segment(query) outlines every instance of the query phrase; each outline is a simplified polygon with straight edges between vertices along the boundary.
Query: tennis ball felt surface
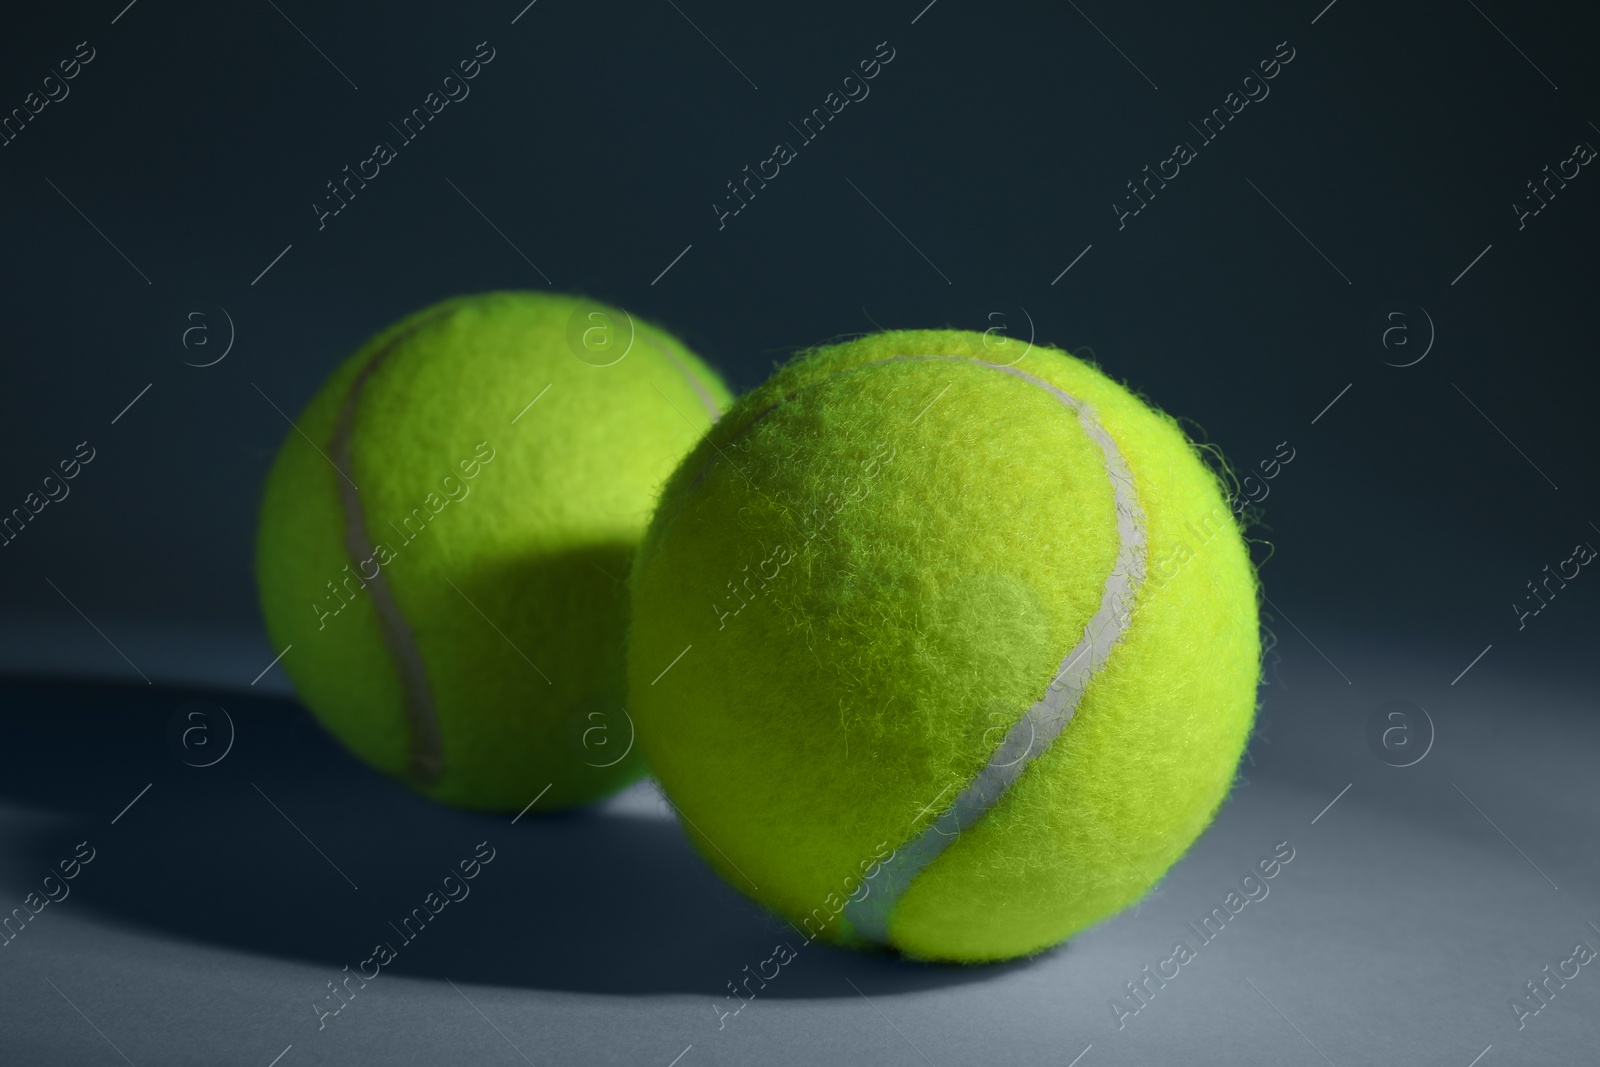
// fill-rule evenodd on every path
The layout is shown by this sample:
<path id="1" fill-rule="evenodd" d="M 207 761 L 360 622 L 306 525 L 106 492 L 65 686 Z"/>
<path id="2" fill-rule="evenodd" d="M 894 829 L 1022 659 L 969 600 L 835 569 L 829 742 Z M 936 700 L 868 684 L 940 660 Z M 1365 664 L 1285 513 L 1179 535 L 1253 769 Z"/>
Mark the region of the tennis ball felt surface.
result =
<path id="1" fill-rule="evenodd" d="M 1254 569 L 1219 482 L 1177 425 L 1090 365 L 1058 351 L 956 331 L 889 332 L 804 354 L 732 408 L 672 476 L 634 565 L 629 656 L 632 707 L 646 755 L 701 853 L 728 881 L 811 935 L 853 945 L 883 944 L 927 960 L 986 961 L 1038 952 L 1134 902 L 1197 838 L 1226 796 L 1253 723 L 1260 652 Z"/>
<path id="2" fill-rule="evenodd" d="M 548 294 L 499 292 L 448 301 L 408 317 L 373 338 L 333 372 L 288 433 L 267 480 L 255 558 L 260 597 L 270 635 L 301 698 L 330 730 L 363 759 L 442 801 L 474 808 L 519 810 L 549 785 L 539 809 L 577 804 L 605 796 L 644 773 L 626 704 L 623 662 L 628 570 L 661 484 L 729 398 L 715 374 L 667 333 L 592 301 Z"/>

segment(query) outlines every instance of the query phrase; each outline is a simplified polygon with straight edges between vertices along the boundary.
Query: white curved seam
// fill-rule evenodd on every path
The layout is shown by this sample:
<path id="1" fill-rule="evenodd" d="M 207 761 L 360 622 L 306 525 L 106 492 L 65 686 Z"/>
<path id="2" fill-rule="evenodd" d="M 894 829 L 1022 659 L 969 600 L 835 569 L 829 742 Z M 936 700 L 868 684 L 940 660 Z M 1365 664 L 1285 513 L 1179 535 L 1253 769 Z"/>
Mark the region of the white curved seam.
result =
<path id="1" fill-rule="evenodd" d="M 1009 729 L 988 762 L 954 800 L 927 828 L 896 851 L 864 886 L 866 893 L 849 901 L 842 912 L 855 935 L 871 942 L 889 944 L 889 916 L 912 882 L 967 830 L 998 804 L 1031 763 L 1050 747 L 1073 717 L 1090 683 L 1126 630 L 1133 603 L 1146 575 L 1146 544 L 1144 520 L 1130 470 L 1118 448 L 1088 405 L 1056 386 L 1017 368 L 954 356 L 901 356 L 885 361 L 939 359 L 971 361 L 1039 386 L 1074 412 L 1086 433 L 1101 450 L 1114 497 L 1119 547 L 1098 608 L 1075 647 L 1065 657 L 1043 696 Z"/>

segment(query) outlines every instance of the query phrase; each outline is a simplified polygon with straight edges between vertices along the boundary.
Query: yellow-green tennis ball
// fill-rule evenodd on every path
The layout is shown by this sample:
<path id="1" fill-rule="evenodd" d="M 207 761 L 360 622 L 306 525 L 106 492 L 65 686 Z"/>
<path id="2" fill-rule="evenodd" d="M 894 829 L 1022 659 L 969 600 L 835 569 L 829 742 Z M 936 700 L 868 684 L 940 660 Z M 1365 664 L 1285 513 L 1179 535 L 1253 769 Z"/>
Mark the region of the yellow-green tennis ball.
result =
<path id="1" fill-rule="evenodd" d="M 1255 576 L 1240 530 L 1217 480 L 1177 425 L 1090 365 L 1061 352 L 958 331 L 889 332 L 807 353 L 738 402 L 672 475 L 633 568 L 629 664 L 633 709 L 645 753 L 700 852 L 726 879 L 789 919 L 806 937 L 892 946 L 913 957 L 967 961 L 1003 959 L 1042 950 L 1135 901 L 1194 842 L 1227 794 L 1253 721 L 1260 655 Z"/>
<path id="2" fill-rule="evenodd" d="M 256 553 L 256 571 L 267 629 L 301 698 L 327 727 L 364 760 L 442 801 L 475 808 L 519 810 L 545 790 L 539 809 L 591 802 L 641 776 L 644 768 L 626 701 L 623 661 L 629 568 L 663 480 L 730 399 L 716 375 L 675 339 L 619 310 L 570 296 L 499 292 L 451 300 L 406 318 L 367 342 L 332 374 L 287 434 L 267 481 Z"/>

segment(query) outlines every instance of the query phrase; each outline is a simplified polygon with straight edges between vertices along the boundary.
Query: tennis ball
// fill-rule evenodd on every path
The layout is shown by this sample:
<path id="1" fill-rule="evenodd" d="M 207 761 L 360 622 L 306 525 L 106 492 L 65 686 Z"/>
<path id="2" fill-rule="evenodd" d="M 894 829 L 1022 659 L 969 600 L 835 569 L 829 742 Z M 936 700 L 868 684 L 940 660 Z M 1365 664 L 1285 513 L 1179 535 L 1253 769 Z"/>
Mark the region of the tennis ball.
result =
<path id="1" fill-rule="evenodd" d="M 629 664 L 633 709 L 645 754 L 700 853 L 730 882 L 788 919 L 804 937 L 895 948 L 913 958 L 994 961 L 1040 951 L 1137 900 L 1196 839 L 1226 796 L 1253 723 L 1260 651 L 1254 568 L 1219 481 L 1175 423 L 1085 362 L 1043 346 L 999 352 L 989 336 L 957 331 L 888 332 L 804 354 L 734 406 L 671 476 L 633 568 Z"/>
<path id="2" fill-rule="evenodd" d="M 333 372 L 287 434 L 265 485 L 255 569 L 267 628 L 299 695 L 326 727 L 363 759 L 441 801 L 481 809 L 520 810 L 547 787 L 539 809 L 580 804 L 606 795 L 644 773 L 626 703 L 623 662 L 628 570 L 662 482 L 730 398 L 715 374 L 674 338 L 615 309 L 570 296 L 499 292 L 447 301 L 406 318 L 373 338 Z"/>

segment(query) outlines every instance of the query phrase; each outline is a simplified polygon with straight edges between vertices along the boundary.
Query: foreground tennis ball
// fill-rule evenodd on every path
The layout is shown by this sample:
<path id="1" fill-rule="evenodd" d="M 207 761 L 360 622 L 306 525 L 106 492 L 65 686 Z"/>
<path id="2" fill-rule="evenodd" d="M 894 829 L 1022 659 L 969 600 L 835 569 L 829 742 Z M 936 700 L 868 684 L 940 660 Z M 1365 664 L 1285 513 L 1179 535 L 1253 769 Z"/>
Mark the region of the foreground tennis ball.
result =
<path id="1" fill-rule="evenodd" d="M 1219 482 L 1175 423 L 1090 366 L 1061 352 L 953 330 L 886 333 L 805 354 L 732 408 L 672 476 L 634 566 L 629 665 L 634 714 L 647 757 L 702 855 L 731 883 L 777 911 L 808 937 L 891 946 L 917 958 L 993 961 L 1039 951 L 1134 902 L 1193 842 L 1226 796 L 1252 725 L 1260 654 L 1254 570 Z"/>
<path id="2" fill-rule="evenodd" d="M 574 297 L 504 292 L 452 300 L 415 314 L 371 339 L 332 374 L 287 435 L 266 483 L 255 566 L 268 631 L 300 696 L 326 726 L 362 758 L 440 800 L 475 808 L 520 810 L 547 787 L 540 810 L 602 798 L 644 772 L 626 705 L 623 661 L 629 567 L 661 484 L 729 399 L 717 377 L 676 340 L 620 311 Z"/>

